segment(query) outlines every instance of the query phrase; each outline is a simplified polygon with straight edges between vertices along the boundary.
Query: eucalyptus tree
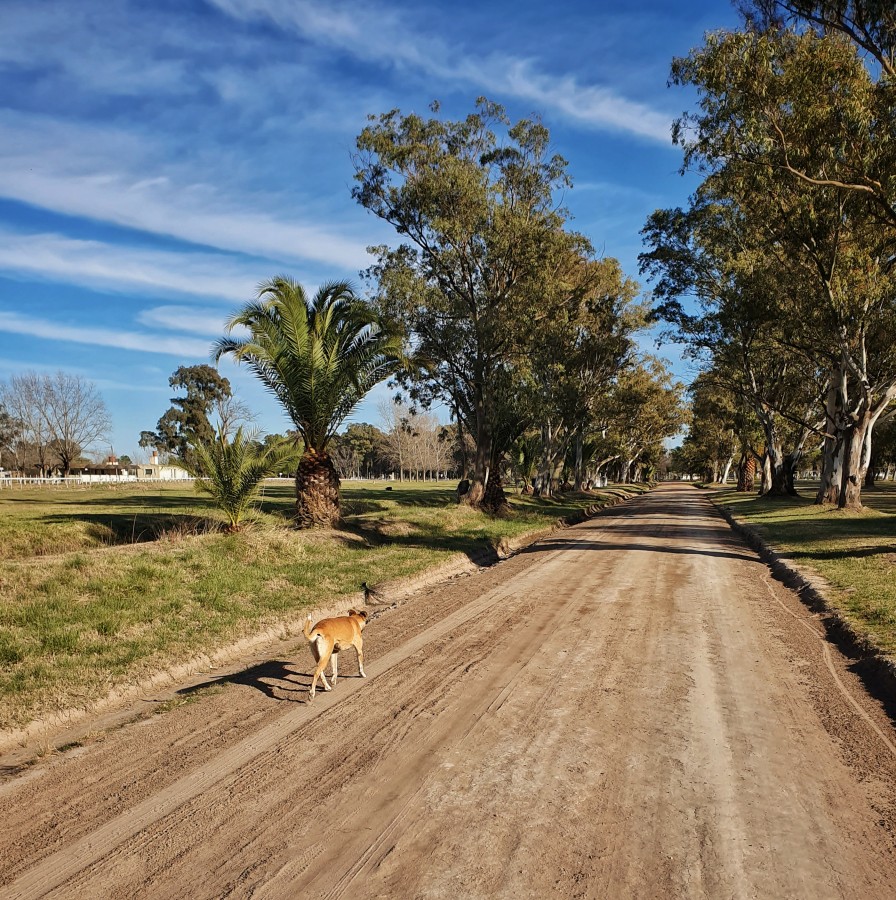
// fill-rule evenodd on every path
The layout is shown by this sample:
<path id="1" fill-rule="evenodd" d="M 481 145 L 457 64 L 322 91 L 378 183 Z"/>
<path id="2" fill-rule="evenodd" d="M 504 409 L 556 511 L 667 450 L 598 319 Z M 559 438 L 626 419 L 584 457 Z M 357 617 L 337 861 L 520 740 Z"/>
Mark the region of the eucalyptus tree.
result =
<path id="1" fill-rule="evenodd" d="M 402 322 L 419 355 L 429 362 L 425 373 L 402 379 L 413 400 L 425 405 L 437 399 L 445 403 L 475 443 L 470 490 L 464 499 L 473 505 L 498 506 L 504 501 L 498 479 L 503 455 L 528 423 L 519 402 L 521 382 L 516 376 L 529 335 L 540 333 L 552 316 L 546 286 L 573 251 L 589 252 L 586 239 L 563 230 L 568 214 L 558 205 L 555 192 L 569 185 L 565 160 L 551 152 L 549 131 L 537 120 L 525 119 L 511 125 L 502 107 L 480 98 L 476 111 L 460 121 L 441 120 L 437 115 L 427 119 L 395 110 L 373 118 L 357 139 L 355 200 L 392 226 L 405 242 L 395 248 L 373 247 L 378 262 L 367 273 L 377 286 L 375 302 L 391 318 Z"/>
<path id="2" fill-rule="evenodd" d="M 809 431 L 821 428 L 816 400 L 822 389 L 818 381 L 819 366 L 805 348 L 803 315 L 793 312 L 794 303 L 806 293 L 801 281 L 786 278 L 760 216 L 731 198 L 729 186 L 714 174 L 695 194 L 688 209 L 658 210 L 650 218 L 642 233 L 649 249 L 640 256 L 642 271 L 655 278 L 656 316 L 675 326 L 668 336 L 687 345 L 687 355 L 712 377 L 713 383 L 748 402 L 764 434 L 765 479 L 761 490 L 774 495 L 794 493 L 793 476 Z M 790 425 L 795 422 L 801 426 L 796 435 Z"/>
<path id="3" fill-rule="evenodd" d="M 674 380 L 661 360 L 647 357 L 621 370 L 618 375 L 607 408 L 606 439 L 615 449 L 613 464 L 616 470 L 617 480 L 625 483 L 642 480 L 642 473 L 649 464 L 656 464 L 662 455 L 665 440 L 678 434 L 686 421 L 686 412 L 683 395 L 684 385 Z"/>
<path id="4" fill-rule="evenodd" d="M 677 124 L 676 137 L 685 147 L 685 165 L 695 165 L 722 183 L 768 232 L 767 247 L 792 280 L 801 277 L 808 288 L 793 296 L 812 299 L 793 308 L 814 342 L 819 355 L 830 359 L 826 397 L 826 464 L 820 500 L 838 499 L 840 507 L 860 507 L 861 484 L 869 461 L 873 426 L 896 392 L 896 310 L 893 305 L 894 191 L 896 184 L 894 120 L 896 105 L 886 79 L 874 83 L 853 45 L 838 36 L 820 36 L 810 30 L 801 34 L 788 31 L 754 32 L 709 35 L 705 46 L 673 64 L 673 80 L 699 87 L 701 114 L 686 117 Z M 838 485 L 833 475 L 838 463 L 843 463 Z"/>
<path id="5" fill-rule="evenodd" d="M 748 22 L 763 30 L 791 26 L 812 28 L 819 35 L 835 32 L 849 40 L 874 61 L 882 76 L 890 78 L 896 76 L 896 6 L 889 0 L 743 0 L 738 5 Z"/>
<path id="6" fill-rule="evenodd" d="M 707 481 L 726 483 L 739 448 L 737 409 L 737 398 L 714 382 L 705 374 L 700 374 L 687 389 L 690 401 L 688 432 L 683 445 L 690 448 L 692 457 L 701 461 Z"/>
<path id="7" fill-rule="evenodd" d="M 141 446 L 152 446 L 182 459 L 188 458 L 190 444 L 198 442 L 210 443 L 216 432 L 211 423 L 212 410 L 232 399 L 231 383 L 214 368 L 206 364 L 192 366 L 181 366 L 169 377 L 169 386 L 176 390 L 184 390 L 184 396 L 171 397 L 171 407 L 159 418 L 155 433 L 145 432 L 141 434 Z"/>
<path id="8" fill-rule="evenodd" d="M 296 473 L 296 520 L 301 527 L 336 524 L 340 517 L 339 491 L 340 479 L 327 448 L 342 423 L 374 386 L 396 372 L 404 359 L 400 342 L 392 331 L 384 327 L 369 305 L 358 298 L 346 281 L 324 284 L 310 299 L 300 284 L 282 275 L 260 285 L 256 301 L 247 304 L 227 322 L 228 333 L 238 328 L 248 329 L 248 337 L 224 337 L 215 344 L 215 360 L 227 355 L 248 366 L 280 403 L 292 422 L 304 447 Z"/>
<path id="9" fill-rule="evenodd" d="M 538 486 L 542 496 L 548 496 L 569 449 L 574 448 L 575 457 L 573 467 L 576 489 L 581 489 L 584 479 L 584 441 L 618 372 L 631 361 L 634 350 L 633 333 L 644 325 L 646 307 L 635 302 L 639 287 L 622 272 L 617 260 L 610 258 L 591 260 L 577 255 L 570 258 L 570 271 L 555 281 L 555 295 L 549 298 L 553 314 L 550 321 L 533 335 L 526 358 L 528 373 L 534 383 L 537 400 L 537 415 L 542 437 L 542 447 Z"/>

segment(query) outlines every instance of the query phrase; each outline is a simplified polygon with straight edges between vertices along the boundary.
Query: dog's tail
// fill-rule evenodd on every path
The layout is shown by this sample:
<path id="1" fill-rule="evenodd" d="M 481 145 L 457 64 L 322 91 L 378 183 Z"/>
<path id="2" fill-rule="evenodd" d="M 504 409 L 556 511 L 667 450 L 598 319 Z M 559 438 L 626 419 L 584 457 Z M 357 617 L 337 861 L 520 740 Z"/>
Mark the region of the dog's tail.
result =
<path id="1" fill-rule="evenodd" d="M 306 619 L 303 629 L 303 633 L 306 639 L 310 642 L 316 639 L 317 636 L 312 627 L 312 616 L 309 614 Z"/>

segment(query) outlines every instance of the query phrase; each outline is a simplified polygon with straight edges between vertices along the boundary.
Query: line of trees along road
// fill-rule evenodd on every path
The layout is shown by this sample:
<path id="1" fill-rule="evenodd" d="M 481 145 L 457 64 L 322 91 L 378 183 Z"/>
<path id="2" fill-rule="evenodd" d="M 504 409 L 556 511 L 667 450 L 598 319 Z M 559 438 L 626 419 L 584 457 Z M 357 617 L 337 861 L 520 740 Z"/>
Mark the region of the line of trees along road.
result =
<path id="1" fill-rule="evenodd" d="M 588 239 L 568 228 L 568 215 L 557 195 L 571 186 L 565 159 L 550 152 L 549 131 L 535 118 L 511 124 L 501 106 L 481 98 L 474 113 L 459 121 L 442 120 L 434 103 L 430 119 L 394 110 L 372 118 L 357 140 L 355 200 L 393 227 L 404 243 L 371 248 L 377 262 L 365 273 L 378 314 L 401 329 L 418 362 L 395 376 L 411 403 L 427 408 L 437 401 L 449 410 L 460 434 L 473 442 L 467 465 L 471 484 L 464 501 L 493 511 L 503 506 L 502 473 L 510 456 L 519 457 L 534 433 L 539 443 L 534 477 L 542 494 L 549 495 L 556 485 L 571 445 L 576 448 L 576 484 L 585 482 L 585 444 L 608 431 L 610 399 L 625 373 L 639 371 L 633 335 L 645 325 L 645 308 L 636 301 L 638 289 L 613 259 L 596 257 Z M 681 422 L 674 415 L 632 446 L 622 475 L 627 478 L 643 473 Z M 655 367 L 649 368 L 669 408 L 678 408 L 676 385 Z"/>
<path id="2" fill-rule="evenodd" d="M 657 279 L 657 316 L 668 322 L 705 373 L 695 391 L 693 435 L 730 430 L 734 446 L 721 449 L 750 467 L 760 455 L 763 493 L 794 493 L 794 476 L 806 452 L 820 449 L 821 482 L 815 501 L 860 508 L 862 487 L 874 459 L 874 428 L 893 414 L 896 391 L 896 100 L 894 59 L 896 7 L 889 3 L 758 0 L 742 4 L 743 29 L 709 34 L 703 46 L 673 63 L 672 82 L 698 88 L 700 109 L 676 122 L 675 139 L 685 150 L 684 166 L 705 176 L 686 209 L 657 210 L 646 224 L 642 270 Z"/>

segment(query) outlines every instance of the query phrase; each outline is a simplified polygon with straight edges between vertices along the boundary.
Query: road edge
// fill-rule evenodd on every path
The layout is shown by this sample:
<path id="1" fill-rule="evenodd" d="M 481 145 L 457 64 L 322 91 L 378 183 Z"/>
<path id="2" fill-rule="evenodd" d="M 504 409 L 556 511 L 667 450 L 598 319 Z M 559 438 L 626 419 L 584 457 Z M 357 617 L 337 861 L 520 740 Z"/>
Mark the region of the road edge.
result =
<path id="1" fill-rule="evenodd" d="M 769 542 L 756 527 L 740 519 L 726 506 L 708 494 L 708 499 L 733 530 L 740 535 L 770 569 L 774 577 L 792 590 L 809 609 L 818 614 L 827 636 L 843 655 L 852 661 L 851 666 L 873 696 L 885 704 L 891 714 L 896 713 L 896 661 L 877 647 L 869 635 L 857 630 L 827 593 L 830 585 L 821 575 L 809 568 L 797 564 L 779 548 Z"/>

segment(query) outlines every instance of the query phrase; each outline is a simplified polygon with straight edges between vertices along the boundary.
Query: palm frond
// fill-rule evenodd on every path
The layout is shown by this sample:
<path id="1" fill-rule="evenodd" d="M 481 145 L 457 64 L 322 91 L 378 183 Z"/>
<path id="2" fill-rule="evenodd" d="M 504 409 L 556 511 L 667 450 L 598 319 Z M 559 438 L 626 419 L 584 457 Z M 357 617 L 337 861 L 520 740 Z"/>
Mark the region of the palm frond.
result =
<path id="1" fill-rule="evenodd" d="M 215 359 L 227 354 L 248 365 L 269 391 L 277 397 L 308 447 L 322 452 L 336 430 L 372 387 L 392 374 L 403 364 L 402 346 L 396 336 L 381 329 L 370 306 L 356 297 L 349 282 L 337 281 L 326 283 L 309 299 L 300 285 L 283 275 L 259 285 L 257 298 L 229 319 L 228 330 L 240 325 L 248 329 L 251 336 L 242 340 L 225 337 L 215 344 Z"/>

